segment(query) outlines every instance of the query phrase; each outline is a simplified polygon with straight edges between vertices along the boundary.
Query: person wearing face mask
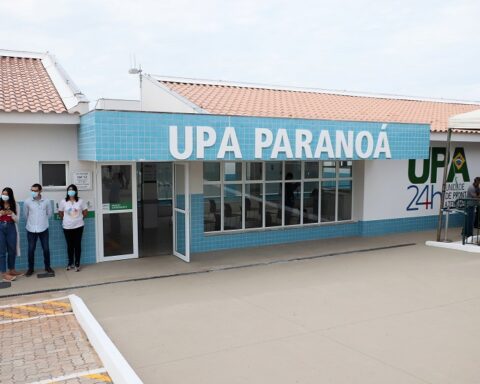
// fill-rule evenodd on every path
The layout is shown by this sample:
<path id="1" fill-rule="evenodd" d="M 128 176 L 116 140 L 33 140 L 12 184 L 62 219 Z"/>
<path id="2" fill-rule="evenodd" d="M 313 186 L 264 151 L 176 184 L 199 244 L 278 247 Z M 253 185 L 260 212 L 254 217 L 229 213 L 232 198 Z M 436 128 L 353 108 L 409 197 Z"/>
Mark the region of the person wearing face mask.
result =
<path id="1" fill-rule="evenodd" d="M 59 202 L 59 215 L 62 220 L 62 225 L 67 245 L 68 261 L 66 268 L 68 270 L 75 268 L 76 273 L 80 271 L 81 243 L 84 226 L 84 218 L 87 216 L 88 212 L 85 202 L 78 195 L 78 189 L 73 183 L 67 187 L 67 196 Z"/>
<path id="2" fill-rule="evenodd" d="M 7 187 L 2 190 L 0 204 L 0 270 L 4 281 L 10 282 L 16 279 L 16 277 L 21 275 L 23 275 L 15 270 L 15 260 L 18 253 L 18 232 L 16 227 L 20 214 L 19 207 L 15 200 L 12 188 Z M 6 267 L 8 267 L 8 273 L 6 268 Z"/>
<path id="3" fill-rule="evenodd" d="M 25 275 L 28 277 L 34 273 L 34 256 L 37 240 L 40 239 L 44 258 L 45 271 L 54 275 L 54 271 L 50 265 L 49 234 L 49 219 L 52 215 L 52 207 L 51 202 L 42 196 L 42 186 L 37 183 L 32 185 L 31 190 L 31 198 L 26 199 L 24 203 L 24 213 L 26 220 L 26 225 L 28 245 L 28 269 Z"/>

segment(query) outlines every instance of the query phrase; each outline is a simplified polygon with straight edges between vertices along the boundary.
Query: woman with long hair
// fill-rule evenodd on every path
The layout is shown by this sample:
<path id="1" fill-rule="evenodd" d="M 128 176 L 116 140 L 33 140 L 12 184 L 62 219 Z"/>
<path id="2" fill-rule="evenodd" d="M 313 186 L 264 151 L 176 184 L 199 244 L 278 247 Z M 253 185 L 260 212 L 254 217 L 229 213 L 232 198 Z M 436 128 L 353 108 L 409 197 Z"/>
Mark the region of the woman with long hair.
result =
<path id="1" fill-rule="evenodd" d="M 15 200 L 13 190 L 7 187 L 2 190 L 0 202 L 0 270 L 4 281 L 10 282 L 16 279 L 16 276 L 23 275 L 15 270 L 15 263 L 18 247 L 18 233 L 16 225 L 20 217 L 19 207 Z"/>
<path id="2" fill-rule="evenodd" d="M 67 245 L 68 261 L 66 268 L 67 271 L 75 267 L 75 271 L 80 272 L 81 243 L 84 226 L 84 218 L 87 216 L 88 212 L 85 202 L 78 195 L 78 188 L 73 183 L 67 187 L 67 194 L 65 198 L 59 202 L 59 215 L 62 220 L 62 225 Z"/>

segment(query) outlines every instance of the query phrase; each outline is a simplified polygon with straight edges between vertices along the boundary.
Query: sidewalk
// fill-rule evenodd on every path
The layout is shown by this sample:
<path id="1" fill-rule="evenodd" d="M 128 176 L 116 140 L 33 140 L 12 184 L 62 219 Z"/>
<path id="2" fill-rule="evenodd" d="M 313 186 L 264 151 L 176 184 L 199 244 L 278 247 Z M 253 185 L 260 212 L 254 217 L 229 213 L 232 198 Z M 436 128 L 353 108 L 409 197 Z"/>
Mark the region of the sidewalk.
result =
<path id="1" fill-rule="evenodd" d="M 315 384 L 320 383 L 343 384 L 361 383 L 370 384 L 457 384 L 478 383 L 480 375 L 480 255 L 425 246 L 424 242 L 435 237 L 431 231 L 375 238 L 340 239 L 244 250 L 195 255 L 191 264 L 164 257 L 108 263 L 85 268 L 81 273 L 59 271 L 54 281 L 72 286 L 81 282 L 79 275 L 94 284 L 130 279 L 137 276 L 175 276 L 93 286 L 67 290 L 80 296 L 118 349 L 145 384 L 166 384 L 189 383 L 203 384 L 238 383 Z M 38 294 L 5 298 L 0 301 L 27 301 Z M 66 292 L 51 292 L 40 296 L 60 296 Z M 46 279 L 34 279 L 37 285 Z"/>
<path id="2" fill-rule="evenodd" d="M 20 277 L 12 283 L 11 288 L 0 290 L 0 300 L 12 295 L 38 293 L 38 291 L 63 290 L 106 283 L 155 277 L 167 277 L 173 275 L 203 272 L 284 261 L 292 259 L 308 258 L 326 255 L 348 253 L 355 251 L 363 251 L 378 248 L 401 246 L 414 243 L 423 245 L 426 240 L 433 240 L 436 234 L 432 231 L 398 234 L 379 237 L 363 237 L 326 239 L 261 247 L 218 251 L 202 253 L 192 255 L 190 264 L 185 262 L 171 255 L 107 262 L 82 266 L 81 272 L 67 271 L 61 268 L 55 268 L 56 276 L 52 278 L 37 279 L 36 273 L 44 271 L 39 270 L 31 277 Z"/>

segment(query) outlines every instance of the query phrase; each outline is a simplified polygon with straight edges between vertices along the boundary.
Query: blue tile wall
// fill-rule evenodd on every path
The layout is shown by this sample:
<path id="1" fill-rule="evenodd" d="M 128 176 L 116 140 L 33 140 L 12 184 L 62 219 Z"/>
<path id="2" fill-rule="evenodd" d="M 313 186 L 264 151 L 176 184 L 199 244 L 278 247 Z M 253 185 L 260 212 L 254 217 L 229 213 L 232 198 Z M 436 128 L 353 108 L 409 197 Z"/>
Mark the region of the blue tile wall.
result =
<path id="1" fill-rule="evenodd" d="M 432 229 L 436 228 L 438 216 L 436 216 L 355 222 L 351 223 L 279 229 L 238 233 L 227 233 L 211 235 L 205 235 L 203 231 L 204 203 L 202 194 L 196 194 L 191 196 L 191 251 L 195 253 L 216 250 L 241 248 L 330 238 L 360 236 L 379 236 L 388 234 Z M 51 219 L 49 228 L 50 238 L 51 263 L 53 267 L 65 267 L 67 259 L 66 245 L 60 220 Z M 85 228 L 82 241 L 82 265 L 96 263 L 96 247 L 95 218 L 86 218 L 85 223 Z M 21 218 L 19 225 L 21 244 L 21 256 L 16 259 L 16 269 L 21 270 L 27 269 L 27 238 L 24 218 Z M 40 243 L 38 241 L 35 256 L 35 267 L 38 271 L 43 270 L 43 255 Z M 463 223 L 463 215 L 450 215 L 450 227 L 460 227 Z M 185 243 L 180 243 L 182 250 Z"/>
<path id="2" fill-rule="evenodd" d="M 60 220 L 56 220 L 51 218 L 49 224 L 49 242 L 51 258 L 51 263 L 52 267 L 64 267 L 68 260 L 65 240 Z M 82 239 L 82 248 L 81 265 L 96 263 L 96 249 L 95 218 L 87 218 L 85 221 L 85 226 Z M 28 254 L 27 235 L 25 227 L 26 223 L 24 218 L 21 214 L 21 218 L 18 226 L 19 230 L 20 238 L 21 255 L 16 260 L 16 266 L 17 270 L 25 270 L 28 266 Z M 43 253 L 41 247 L 40 241 L 37 241 L 37 246 L 35 254 L 35 269 L 39 271 L 44 270 L 43 257 Z M 23 208 L 23 202 L 19 202 L 21 208 Z"/>
<path id="3" fill-rule="evenodd" d="M 379 236 L 388 234 L 433 229 L 437 227 L 438 216 L 432 216 L 356 222 L 352 223 L 311 226 L 300 228 L 285 228 L 281 229 L 233 233 L 211 234 L 205 235 L 203 231 L 204 203 L 202 194 L 196 194 L 191 197 L 191 225 L 192 231 L 191 252 L 202 252 L 216 250 L 241 248 L 294 242 L 319 239 L 330 238 L 360 236 Z M 450 227 L 457 227 L 463 224 L 463 215 L 450 215 Z"/>
<path id="4" fill-rule="evenodd" d="M 91 112 L 80 117 L 81 124 L 79 129 L 78 140 L 78 156 L 79 160 L 96 160 L 96 142 L 95 119 L 95 114 Z"/>
<path id="5" fill-rule="evenodd" d="M 254 128 L 268 128 L 275 134 L 281 127 L 286 130 L 293 151 L 295 151 L 295 129 L 307 129 L 313 133 L 312 152 L 314 152 L 320 131 L 326 130 L 330 132 L 332 143 L 335 149 L 335 131 L 339 130 L 352 131 L 356 134 L 361 131 L 368 131 L 374 136 L 374 148 L 377 138 L 385 124 L 393 159 L 416 159 L 427 158 L 429 154 L 430 134 L 429 124 L 410 124 L 371 122 L 358 122 L 256 117 L 186 114 L 151 113 L 147 112 L 93 111 L 81 117 L 78 152 L 80 160 L 105 161 L 137 161 L 141 160 L 164 161 L 175 160 L 169 152 L 169 126 L 174 125 L 178 127 L 179 151 L 183 151 L 183 140 L 185 133 L 184 126 L 208 126 L 214 128 L 217 138 L 215 145 L 205 149 L 205 160 L 216 160 L 218 150 L 226 127 L 234 126 L 242 153 L 242 160 L 254 159 Z M 263 153 L 263 160 L 270 159 L 272 148 L 266 148 Z M 197 160 L 196 148 L 194 144 L 193 153 L 187 160 Z M 233 153 L 226 153 L 225 160 L 234 158 Z M 285 153 L 280 153 L 276 159 L 281 160 L 286 158 Z M 327 153 L 322 153 L 320 159 L 328 159 Z M 307 159 L 303 152 L 301 159 Z"/>

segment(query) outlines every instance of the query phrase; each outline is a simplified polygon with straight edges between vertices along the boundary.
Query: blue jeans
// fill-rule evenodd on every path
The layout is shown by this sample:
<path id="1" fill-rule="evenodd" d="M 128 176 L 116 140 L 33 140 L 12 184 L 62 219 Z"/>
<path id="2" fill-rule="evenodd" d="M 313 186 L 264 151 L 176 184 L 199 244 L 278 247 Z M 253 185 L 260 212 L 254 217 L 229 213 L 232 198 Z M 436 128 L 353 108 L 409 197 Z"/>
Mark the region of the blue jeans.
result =
<path id="1" fill-rule="evenodd" d="M 6 266 L 10 270 L 16 269 L 15 268 L 16 249 L 17 243 L 17 233 L 15 223 L 11 222 L 0 222 L 0 272 L 6 272 Z"/>
<path id="2" fill-rule="evenodd" d="M 27 231 L 28 249 L 28 270 L 34 270 L 34 256 L 37 240 L 40 239 L 41 244 L 43 252 L 45 269 L 50 268 L 50 261 L 49 238 L 49 234 L 48 229 L 43 232 L 35 233 Z"/>

